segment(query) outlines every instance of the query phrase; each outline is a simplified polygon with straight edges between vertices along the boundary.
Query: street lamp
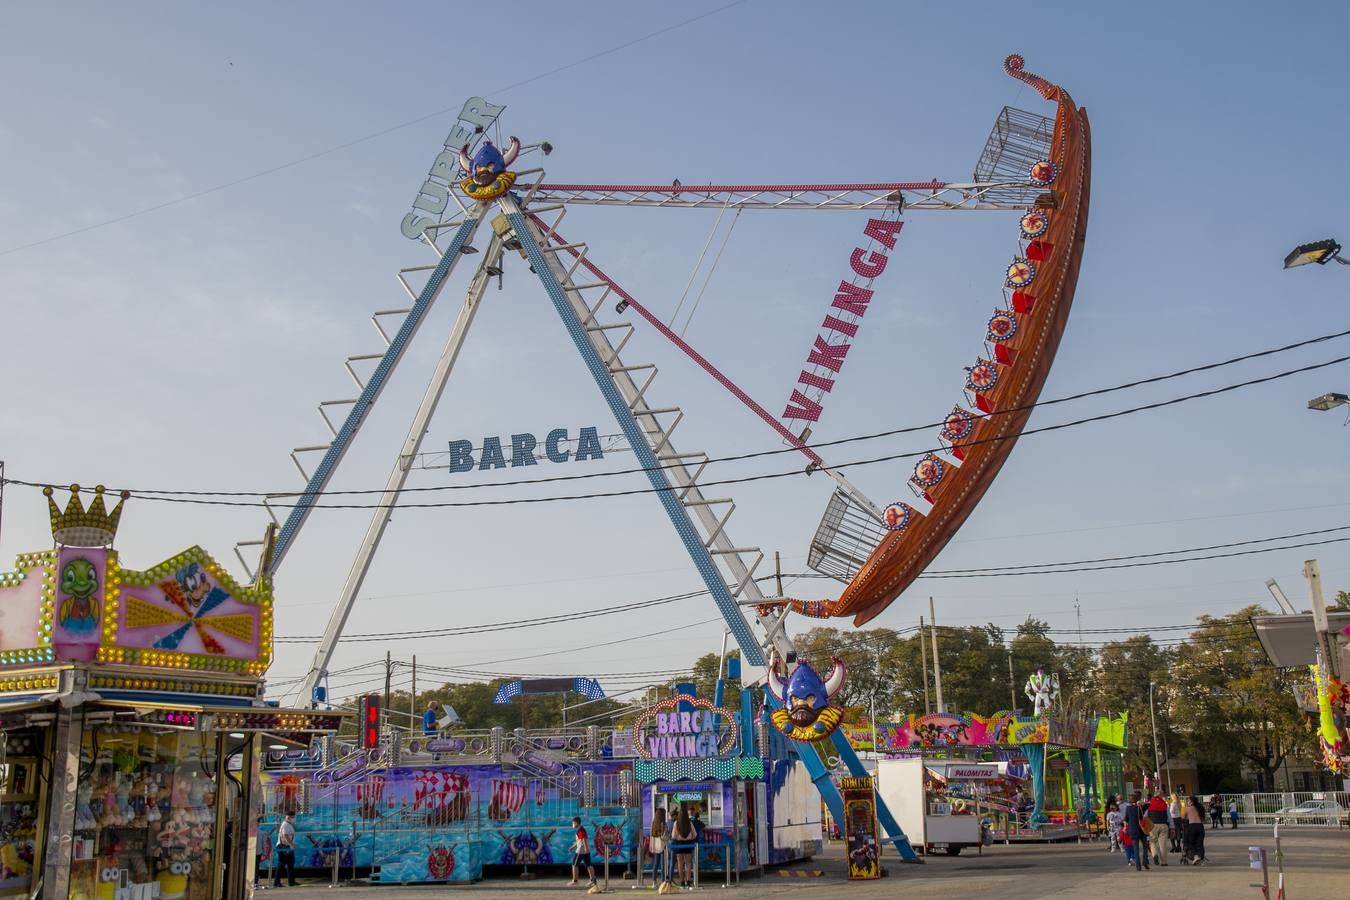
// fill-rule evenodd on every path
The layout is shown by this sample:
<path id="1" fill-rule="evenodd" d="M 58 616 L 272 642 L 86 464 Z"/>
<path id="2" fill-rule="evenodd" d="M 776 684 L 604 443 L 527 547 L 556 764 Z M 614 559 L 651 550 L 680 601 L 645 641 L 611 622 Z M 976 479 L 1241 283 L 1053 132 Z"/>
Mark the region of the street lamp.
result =
<path id="1" fill-rule="evenodd" d="M 1329 392 L 1312 399 L 1308 401 L 1307 408 L 1319 411 L 1327 411 L 1350 402 L 1350 397 L 1343 393 Z"/>
<path id="2" fill-rule="evenodd" d="M 1150 710 L 1155 758 L 1155 776 L 1161 777 L 1161 759 L 1159 747 L 1156 717 L 1156 711 L 1154 703 L 1154 690 L 1157 684 L 1151 681 L 1149 685 L 1149 696 Z"/>
<path id="3" fill-rule="evenodd" d="M 1333 260 L 1344 265 L 1350 265 L 1350 260 L 1340 256 L 1341 246 L 1335 239 L 1326 239 L 1316 242 L 1300 245 L 1293 250 L 1286 256 L 1283 267 L 1286 269 L 1312 263 L 1323 265 Z"/>

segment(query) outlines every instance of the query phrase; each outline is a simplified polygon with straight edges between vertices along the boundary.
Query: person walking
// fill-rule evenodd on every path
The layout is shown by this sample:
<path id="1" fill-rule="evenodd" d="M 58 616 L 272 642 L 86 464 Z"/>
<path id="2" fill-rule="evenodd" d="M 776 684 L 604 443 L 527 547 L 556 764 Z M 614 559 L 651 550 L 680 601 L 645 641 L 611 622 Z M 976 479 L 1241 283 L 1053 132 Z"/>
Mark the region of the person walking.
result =
<path id="1" fill-rule="evenodd" d="M 1213 794 L 1210 798 L 1208 808 L 1211 821 L 1211 827 L 1217 830 L 1221 828 L 1222 822 L 1222 802 L 1217 794 Z"/>
<path id="2" fill-rule="evenodd" d="M 273 845 L 271 833 L 264 827 L 264 818 L 260 814 L 257 818 L 257 833 L 255 849 L 256 860 L 255 875 L 255 884 L 260 886 L 263 880 L 264 862 L 270 868 L 273 851 Z"/>
<path id="3" fill-rule="evenodd" d="M 287 886 L 296 886 L 294 870 L 295 866 L 295 842 L 296 832 L 293 814 L 287 813 L 278 829 L 277 840 L 277 868 L 274 874 L 274 887 L 280 887 L 283 872 L 287 875 Z"/>
<path id="4" fill-rule="evenodd" d="M 1228 809 L 1232 829 L 1236 830 L 1238 826 L 1238 809 L 1236 799 L 1230 799 Z"/>
<path id="5" fill-rule="evenodd" d="M 693 854 L 696 850 L 698 835 L 687 810 L 682 804 L 671 832 L 671 847 L 675 853 L 677 873 L 677 882 L 680 886 L 693 887 Z"/>
<path id="6" fill-rule="evenodd" d="M 1123 818 L 1114 795 L 1108 801 L 1105 808 L 1107 828 L 1110 841 L 1108 852 L 1112 853 L 1122 849 L 1121 833 Z"/>
<path id="7" fill-rule="evenodd" d="M 1147 807 L 1147 816 L 1153 826 L 1148 833 L 1150 848 L 1153 862 L 1160 866 L 1168 866 L 1167 858 L 1169 846 L 1168 821 L 1168 805 L 1159 792 L 1155 792 L 1148 802 Z"/>
<path id="8" fill-rule="evenodd" d="M 1205 857 L 1204 841 L 1205 825 L 1205 809 L 1198 796 L 1192 795 L 1189 800 L 1185 813 L 1185 858 L 1193 865 L 1204 865 L 1208 862 Z"/>
<path id="9" fill-rule="evenodd" d="M 1137 871 L 1150 868 L 1148 856 L 1148 830 L 1151 826 L 1141 803 L 1141 794 L 1136 790 L 1131 797 L 1131 801 L 1123 809 L 1125 833 L 1130 840 L 1134 855 L 1133 860 Z"/>
<path id="10" fill-rule="evenodd" d="M 1168 816 L 1170 847 L 1171 851 L 1178 853 L 1183 852 L 1183 845 L 1186 831 L 1183 808 L 1185 804 L 1185 786 L 1177 786 L 1168 799 Z"/>
<path id="11" fill-rule="evenodd" d="M 579 869 L 584 866 L 588 875 L 588 887 L 595 886 L 596 882 L 595 870 L 593 865 L 588 834 L 582 823 L 582 819 L 577 816 L 572 818 L 572 824 L 574 831 L 574 841 L 571 847 L 574 855 L 571 866 L 572 879 L 568 886 L 578 885 Z"/>
<path id="12" fill-rule="evenodd" d="M 652 824 L 649 833 L 649 851 L 653 859 L 653 881 L 658 888 L 664 883 L 670 880 L 669 866 L 667 864 L 667 846 L 669 826 L 664 808 L 657 808 L 653 814 Z"/>

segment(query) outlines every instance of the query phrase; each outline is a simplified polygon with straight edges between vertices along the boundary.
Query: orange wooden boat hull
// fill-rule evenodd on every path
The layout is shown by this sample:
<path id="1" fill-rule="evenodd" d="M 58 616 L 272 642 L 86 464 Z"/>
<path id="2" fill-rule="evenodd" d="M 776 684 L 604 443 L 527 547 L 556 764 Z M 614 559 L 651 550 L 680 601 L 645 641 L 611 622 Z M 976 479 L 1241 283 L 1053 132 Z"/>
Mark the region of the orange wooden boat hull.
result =
<path id="1" fill-rule="evenodd" d="M 952 459 L 941 459 L 941 480 L 921 488 L 933 506 L 926 516 L 914 511 L 904 530 L 888 532 L 837 600 L 788 601 L 793 611 L 813 617 L 851 616 L 859 627 L 881 613 L 915 580 L 948 543 L 975 508 L 1008 457 L 1024 429 L 1045 382 L 1066 325 L 1075 290 L 1085 242 L 1090 190 L 1090 131 L 1086 112 L 1075 107 L 1067 92 L 1021 69 L 1021 57 L 1011 56 L 1004 64 L 1009 74 L 1034 86 L 1048 99 L 1058 102 L 1051 148 L 1056 177 L 1038 205 L 1050 220 L 1049 230 L 1027 245 L 1027 259 L 1041 257 L 1034 282 L 1013 294 L 1016 334 L 996 347 L 997 382 L 977 399 L 984 415 L 975 412 L 973 430 L 949 444 Z"/>

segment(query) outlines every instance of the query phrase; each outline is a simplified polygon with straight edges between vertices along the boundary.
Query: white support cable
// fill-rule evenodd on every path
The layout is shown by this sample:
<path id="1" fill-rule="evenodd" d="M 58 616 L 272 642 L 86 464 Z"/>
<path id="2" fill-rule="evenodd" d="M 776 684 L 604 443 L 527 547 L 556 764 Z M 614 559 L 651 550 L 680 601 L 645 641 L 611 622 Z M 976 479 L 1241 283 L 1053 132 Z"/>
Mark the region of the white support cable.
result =
<path id="1" fill-rule="evenodd" d="M 673 328 L 679 313 L 695 280 L 727 209 L 728 205 L 724 204 L 717 217 L 693 269 L 678 303 L 667 324 L 669 328 Z"/>
<path id="2" fill-rule="evenodd" d="M 680 332 L 681 339 L 685 336 L 695 314 L 725 251 L 743 209 L 738 208 L 734 217 L 727 230 L 723 240 L 708 272 L 683 327 Z"/>

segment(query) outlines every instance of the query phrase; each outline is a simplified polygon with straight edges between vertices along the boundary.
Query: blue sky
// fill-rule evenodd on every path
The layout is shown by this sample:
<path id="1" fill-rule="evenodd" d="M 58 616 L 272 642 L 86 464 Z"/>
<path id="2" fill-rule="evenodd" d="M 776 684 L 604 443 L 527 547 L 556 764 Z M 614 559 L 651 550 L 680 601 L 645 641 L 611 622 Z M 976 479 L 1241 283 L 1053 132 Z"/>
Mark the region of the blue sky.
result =
<path id="1" fill-rule="evenodd" d="M 550 180 L 660 183 L 966 179 L 1002 105 L 1050 114 L 1050 107 L 999 68 L 1013 50 L 1090 111 L 1094 144 L 1093 208 L 1079 294 L 1045 397 L 1065 395 L 1343 329 L 1350 274 L 1338 267 L 1280 270 L 1283 254 L 1298 242 L 1350 233 L 1341 167 L 1349 129 L 1334 96 L 1347 82 L 1343 5 L 1177 4 L 1088 5 L 1061 15 L 1002 4 L 771 3 L 512 5 L 471 18 L 445 4 L 82 7 L 77 16 L 31 4 L 10 9 L 0 43 L 0 76 L 12 89 L 0 132 L 0 284 L 6 352 L 0 359 L 0 453 L 12 477 L 154 488 L 256 490 L 297 488 L 288 449 L 323 438 L 316 402 L 350 395 L 342 359 L 379 348 L 367 316 L 400 303 L 395 271 L 428 259 L 397 227 L 464 99 L 478 93 L 506 106 L 503 132 L 554 142 Z M 1350 524 L 1344 417 L 1306 411 L 1308 397 L 1350 386 L 1344 365 L 1177 407 L 1025 439 L 936 569 L 1138 554 Z M 492 622 L 628 602 L 698 588 L 698 578 L 653 497 L 543 505 L 398 512 L 348 627 L 350 634 Z M 825 440 L 934 420 L 956 402 L 1016 241 L 1015 214 L 912 212 L 815 437 Z M 687 337 L 773 412 L 781 408 L 866 217 L 862 212 L 742 215 Z M 917 583 L 876 624 L 912 626 L 934 595 L 942 622 L 1014 624 L 1030 613 L 1072 630 L 1077 596 L 1085 628 L 1175 625 L 1268 599 L 1261 582 L 1272 575 L 1300 599 L 1302 559 L 1319 556 L 1329 587 L 1350 585 L 1350 556 L 1338 544 L 1227 560 L 1100 573 Z M 430 451 L 452 439 L 614 424 L 542 291 L 516 259 L 490 293 L 426 441 Z M 525 673 L 602 675 L 675 669 L 720 643 L 712 605 L 701 599 L 649 611 L 543 628 L 392 645 L 395 658 Z M 709 211 L 577 209 L 567 215 L 567 237 L 589 241 L 594 259 L 659 314 L 672 312 L 716 217 Z M 641 330 L 627 356 L 661 365 L 652 399 L 687 409 L 678 446 L 721 455 L 777 447 L 777 439 L 657 335 Z M 277 578 L 279 636 L 320 633 L 368 518 L 360 510 L 315 514 Z M 459 270 L 333 484 L 343 490 L 381 486 L 469 277 Z M 140 502 L 129 505 L 118 544 L 128 565 L 147 567 L 194 541 L 230 565 L 234 541 L 262 532 L 260 511 Z M 736 485 L 735 540 L 783 552 L 785 571 L 798 571 L 831 488 L 821 476 Z M 1346 355 L 1342 341 L 1164 386 L 1038 411 L 1039 426 Z M 0 558 L 49 543 L 40 495 L 18 487 L 6 492 Z M 878 501 L 905 496 L 903 462 L 847 470 Z M 929 435 L 833 453 L 841 460 L 925 448 Z M 310 648 L 280 644 L 275 679 L 303 673 Z M 384 642 L 341 644 L 335 669 L 384 655 Z M 568 474 L 629 467 L 630 454 L 565 468 Z M 666 629 L 668 633 L 588 652 L 568 648 Z M 413 487 L 484 477 L 419 471 Z M 735 465 L 723 477 L 777 469 L 783 458 Z M 714 9 L 705 19 L 629 45 L 635 39 Z M 802 596 L 824 596 L 825 582 L 800 582 Z M 641 488 L 630 475 L 596 483 Z M 163 209 L 102 225 L 161 202 Z"/>

